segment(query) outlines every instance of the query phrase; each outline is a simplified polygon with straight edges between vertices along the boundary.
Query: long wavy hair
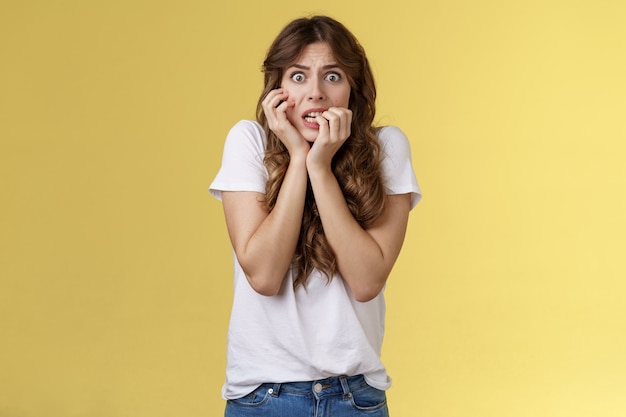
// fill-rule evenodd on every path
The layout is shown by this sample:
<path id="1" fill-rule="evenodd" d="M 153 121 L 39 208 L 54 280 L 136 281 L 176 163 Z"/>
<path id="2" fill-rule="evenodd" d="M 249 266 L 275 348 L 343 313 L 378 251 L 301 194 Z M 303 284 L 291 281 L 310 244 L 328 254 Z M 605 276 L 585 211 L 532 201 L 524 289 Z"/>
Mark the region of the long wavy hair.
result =
<path id="1" fill-rule="evenodd" d="M 265 204 L 268 212 L 274 208 L 290 159 L 287 149 L 280 140 L 269 128 L 261 103 L 269 92 L 280 87 L 284 70 L 296 62 L 305 46 L 322 41 L 329 45 L 338 64 L 346 74 L 351 88 L 349 107 L 352 112 L 351 134 L 332 160 L 332 170 L 339 184 L 352 215 L 363 228 L 368 228 L 381 216 L 385 208 L 386 195 L 381 170 L 382 151 L 377 135 L 377 129 L 374 125 L 376 89 L 372 72 L 364 50 L 352 33 L 343 25 L 334 19 L 324 16 L 295 19 L 283 29 L 271 45 L 263 65 L 265 86 L 257 105 L 257 120 L 263 127 L 268 140 L 264 161 L 268 174 L 266 186 Z M 330 281 L 337 270 L 336 257 L 325 236 L 315 199 L 309 182 L 307 190 L 300 234 L 293 261 L 294 275 L 294 287 L 304 285 L 313 268 L 322 271 Z"/>

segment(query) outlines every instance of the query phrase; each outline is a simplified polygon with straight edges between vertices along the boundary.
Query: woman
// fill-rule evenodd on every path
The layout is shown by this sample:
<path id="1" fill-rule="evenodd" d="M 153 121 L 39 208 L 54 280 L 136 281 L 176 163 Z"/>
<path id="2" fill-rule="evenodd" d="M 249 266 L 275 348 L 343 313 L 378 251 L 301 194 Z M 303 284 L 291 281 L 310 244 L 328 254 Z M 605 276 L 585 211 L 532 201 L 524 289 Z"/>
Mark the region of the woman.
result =
<path id="1" fill-rule="evenodd" d="M 408 140 L 396 127 L 373 128 L 376 89 L 365 52 L 352 34 L 340 23 L 326 16 L 297 19 L 286 26 L 271 45 L 264 63 L 265 85 L 257 106 L 257 121 L 240 121 L 227 136 L 221 168 L 209 191 L 222 201 L 235 259 L 235 291 L 229 331 L 227 376 L 222 393 L 227 402 L 225 416 L 306 416 L 310 415 L 357 416 L 388 416 L 385 393 L 391 382 L 380 359 L 385 311 L 383 288 L 402 246 L 410 210 L 419 201 L 420 192 L 411 164 Z"/>

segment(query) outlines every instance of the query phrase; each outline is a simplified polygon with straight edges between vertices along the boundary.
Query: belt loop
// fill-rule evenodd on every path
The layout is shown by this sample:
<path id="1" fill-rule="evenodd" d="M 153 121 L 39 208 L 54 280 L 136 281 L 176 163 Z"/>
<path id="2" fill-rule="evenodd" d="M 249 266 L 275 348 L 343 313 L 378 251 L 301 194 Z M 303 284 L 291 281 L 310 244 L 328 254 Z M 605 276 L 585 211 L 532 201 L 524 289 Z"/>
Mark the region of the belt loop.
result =
<path id="1" fill-rule="evenodd" d="M 270 388 L 269 392 L 272 396 L 276 397 L 278 396 L 280 391 L 281 385 L 280 383 L 274 383 L 272 388 Z"/>
<path id="2" fill-rule="evenodd" d="M 352 395 L 347 379 L 348 378 L 344 375 L 345 376 L 339 376 L 339 378 L 343 391 L 343 395 L 344 393 L 343 399 L 346 400 L 352 397 Z"/>

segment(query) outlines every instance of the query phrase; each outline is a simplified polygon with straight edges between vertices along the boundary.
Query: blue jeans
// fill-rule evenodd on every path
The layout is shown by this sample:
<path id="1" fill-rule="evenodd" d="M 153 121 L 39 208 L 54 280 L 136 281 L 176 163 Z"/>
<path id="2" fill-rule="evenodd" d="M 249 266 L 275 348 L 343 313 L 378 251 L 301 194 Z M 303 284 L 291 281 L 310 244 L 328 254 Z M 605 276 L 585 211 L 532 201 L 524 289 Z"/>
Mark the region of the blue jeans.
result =
<path id="1" fill-rule="evenodd" d="M 225 413 L 225 417 L 361 417 L 388 417 L 388 411 L 385 392 L 374 388 L 366 383 L 362 375 L 350 377 L 334 377 L 316 381 L 285 383 L 269 383 L 263 384 L 247 395 L 241 398 L 227 401 Z"/>

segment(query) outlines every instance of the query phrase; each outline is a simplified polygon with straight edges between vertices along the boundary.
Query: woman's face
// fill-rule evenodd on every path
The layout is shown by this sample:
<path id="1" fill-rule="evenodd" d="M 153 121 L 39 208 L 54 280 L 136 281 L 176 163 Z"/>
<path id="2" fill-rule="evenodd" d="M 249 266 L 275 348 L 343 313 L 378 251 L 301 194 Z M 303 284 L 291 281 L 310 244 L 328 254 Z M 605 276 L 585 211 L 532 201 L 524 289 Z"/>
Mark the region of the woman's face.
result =
<path id="1" fill-rule="evenodd" d="M 287 117 L 290 122 L 308 142 L 314 142 L 318 134 L 319 126 L 315 121 L 315 116 L 331 107 L 337 107 L 348 108 L 351 88 L 345 72 L 339 67 L 332 51 L 328 44 L 323 42 L 318 42 L 306 46 L 294 64 L 285 69 L 280 86 L 289 94 L 287 100 L 290 104 L 287 110 Z"/>

